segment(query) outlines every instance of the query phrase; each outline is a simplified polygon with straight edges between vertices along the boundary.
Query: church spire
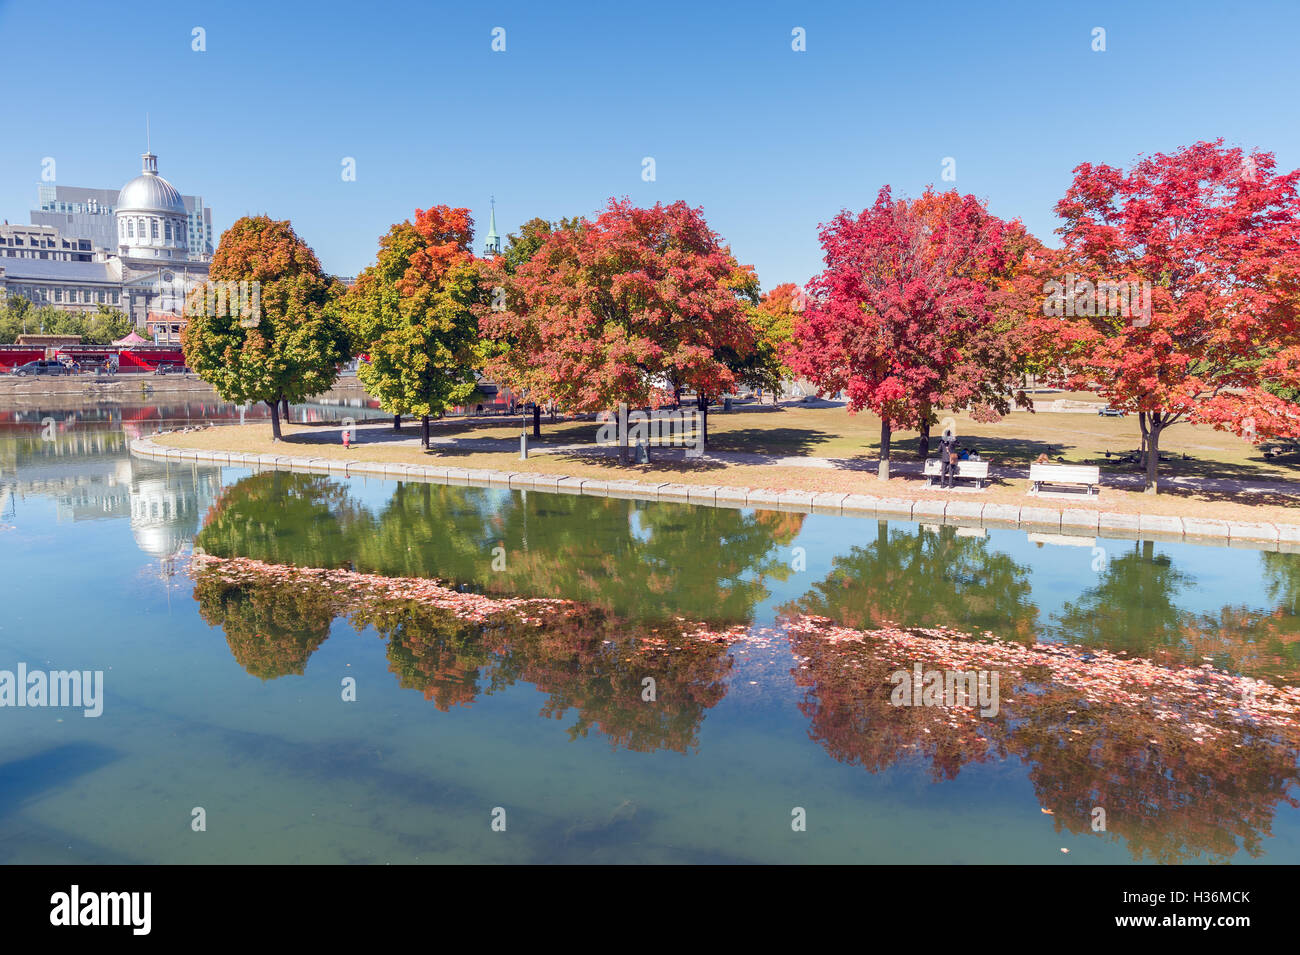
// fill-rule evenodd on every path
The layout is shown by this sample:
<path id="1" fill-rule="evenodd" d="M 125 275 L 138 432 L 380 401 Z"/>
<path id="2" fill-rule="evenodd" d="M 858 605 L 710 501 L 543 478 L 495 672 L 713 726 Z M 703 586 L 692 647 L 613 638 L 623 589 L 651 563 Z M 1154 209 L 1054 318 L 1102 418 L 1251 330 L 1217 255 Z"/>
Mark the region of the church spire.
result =
<path id="1" fill-rule="evenodd" d="M 485 251 L 485 255 L 494 257 L 501 254 L 501 241 L 497 231 L 495 219 L 495 202 L 494 195 L 491 199 L 491 208 L 489 226 L 488 232 L 486 238 Z"/>

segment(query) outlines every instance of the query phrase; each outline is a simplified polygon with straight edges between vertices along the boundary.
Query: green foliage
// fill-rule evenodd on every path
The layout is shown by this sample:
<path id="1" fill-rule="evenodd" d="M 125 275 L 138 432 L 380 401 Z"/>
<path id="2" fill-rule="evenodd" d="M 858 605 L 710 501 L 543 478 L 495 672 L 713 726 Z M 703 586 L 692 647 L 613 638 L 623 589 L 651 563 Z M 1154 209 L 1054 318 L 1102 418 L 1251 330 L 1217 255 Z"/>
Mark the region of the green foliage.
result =
<path id="1" fill-rule="evenodd" d="M 480 340 L 477 313 L 482 294 L 479 268 L 469 249 L 472 233 L 467 210 L 438 206 L 417 212 L 414 220 L 395 224 L 381 240 L 377 262 L 365 270 L 340 305 L 356 351 L 369 356 L 358 368 L 358 378 L 385 412 L 432 417 L 471 400 L 488 344 Z"/>
<path id="2" fill-rule="evenodd" d="M 224 234 L 210 274 L 213 281 L 260 282 L 260 315 L 254 323 L 242 318 L 237 309 L 217 309 L 227 314 L 210 315 L 201 307 L 186 308 L 191 318 L 181 337 L 187 364 L 226 400 L 234 402 L 298 402 L 327 390 L 337 377 L 337 368 L 349 355 L 348 335 L 334 303 L 342 287 L 324 274 L 310 248 L 297 237 L 288 221 L 275 222 L 264 217 L 243 218 Z M 196 302 L 205 289 L 201 287 L 192 293 Z"/>
<path id="3" fill-rule="evenodd" d="M 107 344 L 128 334 L 133 326 L 127 315 L 102 303 L 92 313 L 58 309 L 52 305 L 35 306 L 25 298 L 14 296 L 6 299 L 4 306 L 0 308 L 0 344 L 13 344 L 19 335 L 25 333 L 36 334 L 79 335 L 83 344 Z"/>

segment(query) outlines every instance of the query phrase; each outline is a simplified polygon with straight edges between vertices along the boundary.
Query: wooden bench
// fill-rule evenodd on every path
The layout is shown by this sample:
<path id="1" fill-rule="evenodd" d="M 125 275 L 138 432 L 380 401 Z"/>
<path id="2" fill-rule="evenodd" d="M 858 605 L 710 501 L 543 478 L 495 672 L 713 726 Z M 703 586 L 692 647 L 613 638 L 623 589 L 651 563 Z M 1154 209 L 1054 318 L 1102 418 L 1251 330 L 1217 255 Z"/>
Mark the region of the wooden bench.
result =
<path id="1" fill-rule="evenodd" d="M 982 461 L 960 460 L 957 465 L 956 478 L 975 480 L 977 488 L 982 488 L 984 483 L 988 478 L 989 461 Z M 924 472 L 927 487 L 933 486 L 936 480 L 940 479 L 942 472 L 942 463 L 937 457 L 925 461 Z"/>
<path id="2" fill-rule="evenodd" d="M 1051 464 L 1031 464 L 1029 478 L 1031 483 L 1030 494 L 1039 493 L 1043 485 L 1064 486 L 1086 486 L 1090 496 L 1096 493 L 1100 482 L 1100 471 L 1099 466 Z"/>
<path id="3" fill-rule="evenodd" d="M 1269 458 L 1292 455 L 1300 452 L 1300 444 L 1293 442 L 1285 441 L 1262 444 L 1261 448 L 1265 457 Z"/>

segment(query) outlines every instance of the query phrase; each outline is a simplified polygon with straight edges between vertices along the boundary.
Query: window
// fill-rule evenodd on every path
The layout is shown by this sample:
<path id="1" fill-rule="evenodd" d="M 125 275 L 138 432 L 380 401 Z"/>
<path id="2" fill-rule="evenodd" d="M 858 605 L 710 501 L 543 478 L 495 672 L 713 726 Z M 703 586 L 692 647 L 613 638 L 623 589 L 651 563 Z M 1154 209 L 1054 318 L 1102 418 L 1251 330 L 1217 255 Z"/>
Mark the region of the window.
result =
<path id="1" fill-rule="evenodd" d="M 155 219 L 150 219 L 151 231 L 150 237 L 153 239 L 159 239 L 158 221 Z"/>
<path id="2" fill-rule="evenodd" d="M 164 222 L 164 231 L 166 240 L 171 241 L 172 237 L 172 232 L 170 219 Z"/>
<path id="3" fill-rule="evenodd" d="M 126 226 L 127 228 L 127 235 L 132 238 L 134 238 L 134 220 L 127 220 Z"/>

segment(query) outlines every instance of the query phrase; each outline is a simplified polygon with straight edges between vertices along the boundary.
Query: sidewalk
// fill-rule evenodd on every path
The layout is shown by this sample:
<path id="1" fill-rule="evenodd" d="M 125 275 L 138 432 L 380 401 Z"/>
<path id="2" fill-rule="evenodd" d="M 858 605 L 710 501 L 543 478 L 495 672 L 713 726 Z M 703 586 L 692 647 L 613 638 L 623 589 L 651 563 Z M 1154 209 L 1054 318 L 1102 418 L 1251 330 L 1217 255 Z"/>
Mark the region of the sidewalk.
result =
<path id="1" fill-rule="evenodd" d="M 783 456 L 744 452 L 706 452 L 695 461 L 764 466 L 810 468 L 876 474 L 878 459 L 842 459 L 799 455 Z M 1160 482 L 1163 487 L 1228 494 L 1276 494 L 1300 496 L 1300 482 L 1246 480 L 1189 476 L 1177 477 L 1161 475 Z M 431 431 L 430 445 L 468 453 L 518 453 L 519 439 L 440 437 Z M 419 437 L 395 436 L 390 425 L 363 425 L 355 429 L 354 445 L 371 443 L 419 448 Z M 616 455 L 620 449 L 586 443 L 561 445 L 534 443 L 530 440 L 529 455 L 555 454 Z M 1144 476 L 1136 473 L 1118 474 L 1102 471 L 1100 486 L 1139 491 L 1144 485 Z M 905 457 L 890 459 L 890 476 L 923 477 L 923 463 L 908 450 Z M 993 463 L 990 468 L 990 480 L 1005 479 L 1028 480 L 1028 467 L 1005 467 Z M 651 454 L 654 461 L 685 461 L 684 449 L 652 447 Z M 337 441 L 341 444 L 341 432 L 324 431 L 319 434 L 339 434 Z"/>

